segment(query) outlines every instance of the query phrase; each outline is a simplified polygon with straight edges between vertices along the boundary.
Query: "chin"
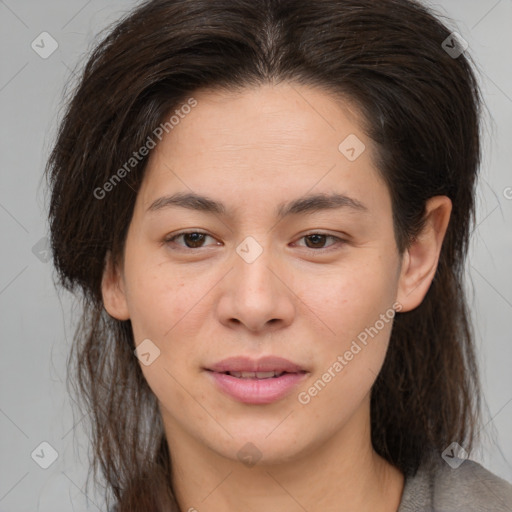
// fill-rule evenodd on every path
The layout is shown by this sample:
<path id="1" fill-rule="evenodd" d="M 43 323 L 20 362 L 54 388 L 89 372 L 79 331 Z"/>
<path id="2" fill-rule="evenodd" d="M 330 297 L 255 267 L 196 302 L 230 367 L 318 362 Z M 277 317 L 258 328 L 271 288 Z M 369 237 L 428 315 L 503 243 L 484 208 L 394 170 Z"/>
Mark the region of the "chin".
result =
<path id="1" fill-rule="evenodd" d="M 204 440 L 211 450 L 228 459 L 240 462 L 248 467 L 267 465 L 275 465 L 299 459 L 307 452 L 313 449 L 314 440 L 308 440 L 300 438 L 288 429 L 277 432 L 280 427 L 276 427 L 282 419 L 272 422 L 261 423 L 260 428 L 248 427 L 244 424 L 226 424 L 227 429 L 234 437 L 223 436 L 223 440 L 213 439 Z"/>

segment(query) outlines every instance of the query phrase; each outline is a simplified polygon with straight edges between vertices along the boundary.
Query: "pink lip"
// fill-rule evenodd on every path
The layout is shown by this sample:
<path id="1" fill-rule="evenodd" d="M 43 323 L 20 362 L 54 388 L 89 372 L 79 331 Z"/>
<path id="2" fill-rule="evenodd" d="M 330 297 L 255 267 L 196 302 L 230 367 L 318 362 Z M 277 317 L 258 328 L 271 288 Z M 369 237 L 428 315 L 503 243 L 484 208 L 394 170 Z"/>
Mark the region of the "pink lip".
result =
<path id="1" fill-rule="evenodd" d="M 268 404 L 283 398 L 306 377 L 308 372 L 296 364 L 282 358 L 268 356 L 255 361 L 245 357 L 235 357 L 226 359 L 215 364 L 209 368 L 205 368 L 219 389 L 233 398 L 241 402 L 251 404 Z M 288 372 L 278 377 L 264 378 L 237 378 L 223 372 L 267 372 L 271 371 L 282 372 Z"/>
<path id="2" fill-rule="evenodd" d="M 221 373 L 231 371 L 263 372 L 270 371 L 295 373 L 304 372 L 305 369 L 294 363 L 284 358 L 273 356 L 268 356 L 255 360 L 242 356 L 226 358 L 225 359 L 206 368 L 208 370 Z"/>

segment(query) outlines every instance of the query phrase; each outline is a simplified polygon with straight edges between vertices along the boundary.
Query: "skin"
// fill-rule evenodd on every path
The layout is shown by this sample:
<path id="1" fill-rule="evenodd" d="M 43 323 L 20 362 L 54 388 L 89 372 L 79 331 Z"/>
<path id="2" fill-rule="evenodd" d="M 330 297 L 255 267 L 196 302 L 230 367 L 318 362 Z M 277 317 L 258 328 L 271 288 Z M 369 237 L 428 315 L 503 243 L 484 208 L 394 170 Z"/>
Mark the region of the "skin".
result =
<path id="1" fill-rule="evenodd" d="M 432 282 L 451 210 L 451 201 L 442 195 L 428 200 L 426 227 L 406 252 L 399 254 L 395 243 L 390 195 L 374 164 L 375 147 L 362 130 L 356 108 L 318 89 L 287 83 L 232 93 L 202 90 L 193 95 L 198 104 L 152 151 L 127 235 L 123 262 L 116 266 L 108 259 L 103 281 L 103 298 L 108 313 L 117 319 L 131 319 L 136 345 L 149 338 L 161 352 L 150 366 L 141 365 L 145 377 L 158 399 L 174 468 L 173 484 L 181 510 L 205 512 L 236 511 L 397 511 L 403 490 L 404 476 L 373 451 L 370 436 L 370 390 L 383 363 L 393 322 L 388 322 L 308 404 L 301 404 L 296 395 L 312 386 L 351 345 L 356 336 L 374 323 L 398 301 L 403 312 L 419 306 Z M 243 404 L 215 389 L 203 367 L 233 355 L 285 357 L 310 371 L 304 383 L 285 398 L 267 405 Z M 366 212 L 344 207 L 276 218 L 277 205 L 312 193 L 343 193 L 366 205 Z M 226 208 L 225 214 L 203 212 L 175 206 L 147 212 L 156 199 L 177 192 L 194 192 L 222 202 Z M 338 149 L 340 142 L 353 133 L 367 146 L 357 159 L 350 161 Z M 263 249 L 258 258 L 250 264 L 238 255 L 236 247 L 250 235 Z M 246 443 L 252 443 L 262 455 L 256 465 L 246 466 L 236 456 Z M 185 236 L 166 243 L 166 238 L 184 231 L 197 231 L 209 234 L 201 241 Z M 304 238 L 312 233 L 325 234 L 326 238 Z"/>

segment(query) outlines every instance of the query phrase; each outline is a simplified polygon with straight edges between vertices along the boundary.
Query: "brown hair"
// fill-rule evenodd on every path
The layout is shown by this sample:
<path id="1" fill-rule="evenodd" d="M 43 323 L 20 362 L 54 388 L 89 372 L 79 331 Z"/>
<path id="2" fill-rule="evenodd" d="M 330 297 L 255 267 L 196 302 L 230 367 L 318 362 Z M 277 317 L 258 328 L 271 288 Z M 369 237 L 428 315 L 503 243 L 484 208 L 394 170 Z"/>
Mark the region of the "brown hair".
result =
<path id="1" fill-rule="evenodd" d="M 179 510 L 172 491 L 170 458 L 156 399 L 144 378 L 135 355 L 131 321 L 116 321 L 102 308 L 101 281 L 106 257 L 110 252 L 116 262 L 122 258 L 124 242 L 147 161 L 147 156 L 102 199 L 93 192 L 103 186 L 176 108 L 199 89 L 237 89 L 284 81 L 320 87 L 338 97 L 350 99 L 363 112 L 365 131 L 378 147 L 377 165 L 388 186 L 392 199 L 396 244 L 403 252 L 421 228 L 426 200 L 434 195 L 448 195 L 454 206 L 434 279 L 422 304 L 414 310 L 396 315 L 386 360 L 371 392 L 371 428 L 373 449 L 407 475 L 413 474 L 433 449 L 439 453 L 454 440 L 471 451 L 479 416 L 480 398 L 471 327 L 463 285 L 464 262 L 474 215 L 475 184 L 480 160 L 479 128 L 481 101 L 477 82 L 467 54 L 456 56 L 445 51 L 450 32 L 427 8 L 412 0 L 202 0 L 149 0 L 122 19 L 94 49 L 72 94 L 46 169 L 52 194 L 49 213 L 53 254 L 60 284 L 83 297 L 83 316 L 75 335 L 70 364 L 70 382 L 90 414 L 94 475 L 100 470 L 120 512 Z"/>

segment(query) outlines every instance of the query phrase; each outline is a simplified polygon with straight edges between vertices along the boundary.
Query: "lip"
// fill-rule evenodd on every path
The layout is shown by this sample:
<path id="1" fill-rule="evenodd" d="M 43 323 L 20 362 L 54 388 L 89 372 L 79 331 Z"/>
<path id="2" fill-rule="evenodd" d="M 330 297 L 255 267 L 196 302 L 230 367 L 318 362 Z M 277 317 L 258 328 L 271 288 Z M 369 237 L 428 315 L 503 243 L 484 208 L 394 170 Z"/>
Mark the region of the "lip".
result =
<path id="1" fill-rule="evenodd" d="M 248 357 L 240 356 L 236 356 L 225 359 L 206 368 L 208 370 L 219 373 L 236 371 L 257 372 L 265 372 L 270 371 L 294 373 L 303 372 L 307 370 L 301 367 L 301 366 L 281 357 L 273 356 L 267 356 L 255 360 Z"/>
<path id="2" fill-rule="evenodd" d="M 255 360 L 245 357 L 232 357 L 218 362 L 205 370 L 219 390 L 240 402 L 250 404 L 269 404 L 282 399 L 304 380 L 309 372 L 300 366 L 283 358 L 272 356 L 268 356 Z M 287 372 L 280 376 L 267 378 L 240 378 L 229 375 L 224 372 Z"/>

